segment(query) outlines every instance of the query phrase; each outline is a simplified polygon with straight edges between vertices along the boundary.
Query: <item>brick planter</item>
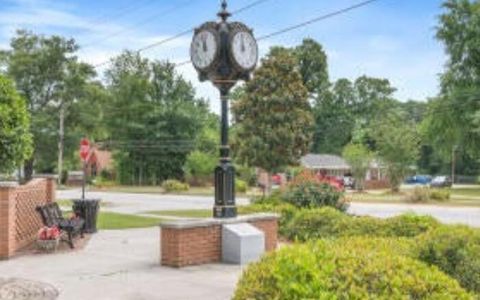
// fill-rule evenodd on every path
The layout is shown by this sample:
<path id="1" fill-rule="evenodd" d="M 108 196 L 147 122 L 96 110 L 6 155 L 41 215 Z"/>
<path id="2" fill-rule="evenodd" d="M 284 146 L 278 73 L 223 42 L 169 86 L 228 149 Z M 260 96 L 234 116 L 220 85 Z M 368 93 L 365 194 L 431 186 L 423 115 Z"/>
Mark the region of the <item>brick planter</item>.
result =
<path id="1" fill-rule="evenodd" d="M 56 176 L 43 175 L 34 179 L 25 185 L 19 185 L 13 182 L 0 182 L 0 260 L 9 258 L 16 254 L 15 252 L 32 243 L 36 240 L 38 231 L 43 225 L 40 217 L 36 210 L 37 206 L 46 204 L 55 200 Z"/>
<path id="2" fill-rule="evenodd" d="M 222 225 L 226 224 L 249 223 L 265 233 L 265 247 L 266 251 L 272 251 L 276 249 L 278 236 L 278 216 L 274 214 L 257 214 L 255 215 L 243 216 L 233 219 L 217 219 L 177 221 L 164 222 L 160 225 L 161 229 L 160 233 L 161 245 L 161 265 L 179 268 L 187 266 L 221 262 L 222 256 Z"/>

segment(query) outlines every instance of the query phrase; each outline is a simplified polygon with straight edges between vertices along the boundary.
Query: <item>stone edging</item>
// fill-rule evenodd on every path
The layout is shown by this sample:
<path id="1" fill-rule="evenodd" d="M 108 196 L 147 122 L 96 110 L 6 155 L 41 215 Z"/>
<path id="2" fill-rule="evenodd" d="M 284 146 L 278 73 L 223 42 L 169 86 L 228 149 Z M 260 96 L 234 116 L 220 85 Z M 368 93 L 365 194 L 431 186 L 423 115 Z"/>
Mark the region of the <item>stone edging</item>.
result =
<path id="1" fill-rule="evenodd" d="M 52 174 L 37 174 L 39 175 L 34 175 L 33 178 L 38 179 L 53 179 L 57 180 L 58 179 L 58 175 Z"/>
<path id="2" fill-rule="evenodd" d="M 182 229 L 186 229 L 202 227 L 207 227 L 217 225 L 232 224 L 253 222 L 258 221 L 277 220 L 281 217 L 277 214 L 267 213 L 262 213 L 258 214 L 254 214 L 250 215 L 240 216 L 236 218 L 228 219 L 215 219 L 211 218 L 207 219 L 191 220 L 193 219 L 183 220 L 177 220 L 171 221 L 171 220 L 160 223 L 160 228 Z"/>
<path id="3" fill-rule="evenodd" d="M 16 182 L 10 181 L 12 182 L 8 181 L 0 181 L 0 188 L 15 188 L 19 186 L 20 185 Z"/>

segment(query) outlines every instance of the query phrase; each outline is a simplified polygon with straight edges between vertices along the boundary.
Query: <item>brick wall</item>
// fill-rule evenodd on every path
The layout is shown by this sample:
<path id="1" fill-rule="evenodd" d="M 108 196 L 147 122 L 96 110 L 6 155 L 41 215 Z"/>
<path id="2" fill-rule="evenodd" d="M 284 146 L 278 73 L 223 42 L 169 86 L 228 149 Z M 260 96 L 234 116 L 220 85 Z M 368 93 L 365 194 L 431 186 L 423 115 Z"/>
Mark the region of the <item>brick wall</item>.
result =
<path id="1" fill-rule="evenodd" d="M 165 226 L 161 227 L 161 261 L 162 265 L 174 267 L 181 267 L 221 262 L 222 256 L 222 224 L 216 224 L 193 226 L 184 228 L 180 228 Z M 275 250 L 277 246 L 278 224 L 277 218 L 270 218 L 266 219 L 261 219 L 246 221 L 265 233 L 265 250 L 270 251 Z"/>
<path id="2" fill-rule="evenodd" d="M 42 225 L 41 219 L 39 215 L 36 211 L 36 207 L 55 200 L 55 192 L 56 186 L 55 181 L 55 177 L 48 177 L 44 177 L 35 179 L 24 185 L 19 185 L 12 183 L 0 183 L 0 259 L 5 259 L 14 255 L 16 251 L 32 243 L 36 239 L 36 234 Z"/>

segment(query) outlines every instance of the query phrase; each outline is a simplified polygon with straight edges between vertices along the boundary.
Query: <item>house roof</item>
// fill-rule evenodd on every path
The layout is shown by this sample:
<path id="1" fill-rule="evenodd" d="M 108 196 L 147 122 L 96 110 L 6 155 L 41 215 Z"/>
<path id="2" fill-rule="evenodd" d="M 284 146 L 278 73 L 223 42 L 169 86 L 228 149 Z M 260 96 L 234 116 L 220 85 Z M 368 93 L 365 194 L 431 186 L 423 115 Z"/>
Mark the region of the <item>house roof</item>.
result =
<path id="1" fill-rule="evenodd" d="M 345 160 L 341 157 L 336 155 L 318 154 L 309 154 L 301 158 L 301 165 L 309 169 L 318 169 L 341 170 L 346 170 L 350 169 L 350 167 Z"/>

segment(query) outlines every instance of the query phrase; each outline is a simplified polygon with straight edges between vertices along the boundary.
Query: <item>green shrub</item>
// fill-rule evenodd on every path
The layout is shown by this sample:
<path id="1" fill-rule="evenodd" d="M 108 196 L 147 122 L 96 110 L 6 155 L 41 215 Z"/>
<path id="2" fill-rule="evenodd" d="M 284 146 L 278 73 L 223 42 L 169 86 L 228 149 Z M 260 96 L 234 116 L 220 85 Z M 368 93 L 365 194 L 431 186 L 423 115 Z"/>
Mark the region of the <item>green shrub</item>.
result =
<path id="1" fill-rule="evenodd" d="M 235 182 L 235 188 L 236 192 L 241 193 L 246 193 L 248 188 L 247 182 L 244 181 L 239 179 L 236 179 Z"/>
<path id="2" fill-rule="evenodd" d="M 348 207 L 344 201 L 343 192 L 337 190 L 329 184 L 312 181 L 303 181 L 292 184 L 284 194 L 284 200 L 300 208 L 315 208 L 327 206 L 336 208 L 345 212 Z"/>
<path id="3" fill-rule="evenodd" d="M 163 182 L 162 187 L 166 193 L 175 192 L 179 192 L 188 191 L 189 189 L 189 185 L 185 183 L 183 183 L 177 180 L 167 180 Z"/>
<path id="4" fill-rule="evenodd" d="M 430 267 L 420 262 L 404 256 L 393 253 L 387 243 L 382 245 L 376 240 L 352 243 L 334 243 L 322 241 L 308 245 L 297 245 L 283 248 L 266 256 L 258 263 L 248 266 L 241 277 L 234 295 L 234 300 L 241 300 L 254 299 L 258 300 L 285 299 L 294 300 L 299 299 L 473 299 L 473 297 L 461 288 L 457 282 L 441 272 L 434 267 Z"/>
<path id="5" fill-rule="evenodd" d="M 348 215 L 332 208 L 323 208 L 321 209 L 309 209 L 299 210 L 293 217 L 284 230 L 285 235 L 288 239 L 302 241 L 307 241 L 316 239 L 360 236 L 391 237 L 415 237 L 440 225 L 434 218 L 409 214 L 399 216 L 387 219 L 382 219 L 371 217 L 357 217 Z"/>
<path id="6" fill-rule="evenodd" d="M 391 237 L 415 237 L 428 231 L 438 227 L 440 224 L 436 219 L 430 216 L 421 216 L 409 213 L 392 218 L 386 219 L 385 226 L 386 226 L 385 235 Z"/>
<path id="7" fill-rule="evenodd" d="M 350 217 L 339 211 L 333 208 L 323 208 L 321 209 L 304 209 L 296 212 L 286 226 L 284 232 L 287 238 L 291 240 L 306 241 L 325 238 L 338 237 L 342 228 L 348 223 Z"/>
<path id="8" fill-rule="evenodd" d="M 425 203 L 429 201 L 438 201 L 445 202 L 450 200 L 450 191 L 447 189 L 431 189 L 427 187 L 415 187 L 412 191 L 408 193 L 406 197 L 406 201 L 413 203 Z"/>
<path id="9" fill-rule="evenodd" d="M 421 236 L 416 239 L 417 245 L 417 254 L 419 259 L 429 264 L 434 265 L 450 276 L 458 280 L 463 287 L 480 294 L 480 231 L 470 228 L 462 226 L 442 226 Z"/>
<path id="10" fill-rule="evenodd" d="M 213 171 L 216 165 L 218 160 L 214 155 L 207 153 L 199 151 L 195 151 L 190 153 L 184 165 L 184 169 L 188 182 L 194 185 L 205 186 L 211 184 L 213 177 Z"/>
<path id="11" fill-rule="evenodd" d="M 446 202 L 450 200 L 451 194 L 450 190 L 446 189 L 432 189 L 430 192 L 430 199 L 435 201 Z"/>
<path id="12" fill-rule="evenodd" d="M 430 189 L 426 187 L 415 187 L 412 191 L 408 193 L 406 197 L 406 201 L 412 203 L 425 203 L 429 201 L 430 199 Z"/>
<path id="13" fill-rule="evenodd" d="M 101 188 L 105 188 L 112 187 L 116 186 L 116 182 L 115 181 L 99 176 L 101 177 L 98 177 L 93 180 L 93 185 L 94 183 L 95 187 Z"/>

